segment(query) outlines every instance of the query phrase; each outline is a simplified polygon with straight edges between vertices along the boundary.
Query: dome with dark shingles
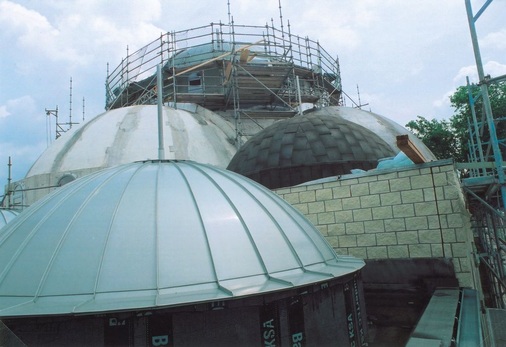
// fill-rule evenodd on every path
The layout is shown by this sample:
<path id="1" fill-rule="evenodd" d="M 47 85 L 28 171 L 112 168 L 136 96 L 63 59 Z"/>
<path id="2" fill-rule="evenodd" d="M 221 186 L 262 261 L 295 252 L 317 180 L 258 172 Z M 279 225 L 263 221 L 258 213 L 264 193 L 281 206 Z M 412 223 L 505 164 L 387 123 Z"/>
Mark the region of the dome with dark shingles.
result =
<path id="1" fill-rule="evenodd" d="M 368 170 L 376 167 L 378 159 L 394 156 L 396 152 L 382 139 L 377 135 L 364 127 L 341 118 L 329 115 L 317 115 L 309 114 L 295 117 L 277 122 L 252 137 L 236 154 L 232 159 L 227 169 L 239 173 L 256 181 L 271 189 L 293 185 L 324 177 L 349 173 L 351 169 L 361 169 Z"/>

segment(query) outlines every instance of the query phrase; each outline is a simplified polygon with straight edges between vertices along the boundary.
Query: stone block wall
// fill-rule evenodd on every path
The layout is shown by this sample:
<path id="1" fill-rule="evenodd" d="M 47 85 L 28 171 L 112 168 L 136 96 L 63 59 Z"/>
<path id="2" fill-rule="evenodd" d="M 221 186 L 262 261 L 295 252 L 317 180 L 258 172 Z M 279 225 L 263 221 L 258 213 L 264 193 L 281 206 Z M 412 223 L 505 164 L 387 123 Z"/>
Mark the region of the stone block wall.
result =
<path id="1" fill-rule="evenodd" d="M 445 258 L 451 258 L 460 286 L 473 287 L 472 258 L 473 242 L 468 213 L 460 186 L 458 175 L 451 161 L 446 160 L 396 169 L 372 171 L 353 175 L 345 175 L 335 179 L 326 179 L 303 185 L 275 190 L 277 193 L 314 223 L 338 254 L 351 255 L 365 259 Z"/>

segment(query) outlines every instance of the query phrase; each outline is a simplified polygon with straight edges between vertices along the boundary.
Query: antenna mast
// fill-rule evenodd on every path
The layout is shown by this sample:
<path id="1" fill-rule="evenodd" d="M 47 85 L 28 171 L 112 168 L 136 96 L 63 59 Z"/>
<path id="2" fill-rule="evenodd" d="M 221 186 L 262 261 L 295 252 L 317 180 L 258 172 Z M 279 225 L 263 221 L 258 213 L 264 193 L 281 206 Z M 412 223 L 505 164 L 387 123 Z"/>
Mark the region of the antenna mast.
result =
<path id="1" fill-rule="evenodd" d="M 370 104 L 368 103 L 362 104 L 361 101 L 359 86 L 357 83 L 357 87 L 358 103 L 357 108 L 361 109 L 363 107 L 361 106 L 366 106 Z"/>
<path id="2" fill-rule="evenodd" d="M 80 123 L 72 122 L 72 78 L 71 76 L 70 80 L 69 111 L 69 122 L 64 123 L 60 123 L 59 120 L 58 110 L 58 106 L 57 105 L 55 109 L 45 109 L 46 115 L 47 116 L 51 116 L 52 114 L 55 118 L 55 122 L 56 126 L 55 131 L 56 132 L 55 139 L 58 139 L 62 134 L 71 129 L 73 124 L 74 125 L 78 124 Z M 83 99 L 83 121 L 84 119 L 84 97 Z M 62 126 L 66 126 L 65 125 L 69 127 L 66 129 Z"/>
<path id="3" fill-rule="evenodd" d="M 70 88 L 69 105 L 69 130 L 72 126 L 72 77 L 70 77 Z"/>

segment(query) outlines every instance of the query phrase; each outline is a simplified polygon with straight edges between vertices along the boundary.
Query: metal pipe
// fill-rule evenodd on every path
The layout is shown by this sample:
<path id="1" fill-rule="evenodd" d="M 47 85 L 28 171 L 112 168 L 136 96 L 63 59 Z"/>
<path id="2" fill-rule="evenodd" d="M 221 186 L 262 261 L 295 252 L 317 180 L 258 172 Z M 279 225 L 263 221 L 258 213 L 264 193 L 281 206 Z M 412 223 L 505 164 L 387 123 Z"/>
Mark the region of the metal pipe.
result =
<path id="1" fill-rule="evenodd" d="M 157 89 L 158 119 L 158 160 L 165 160 L 164 146 L 163 127 L 163 94 L 162 71 L 162 66 L 158 64 L 157 69 Z"/>
<path id="2" fill-rule="evenodd" d="M 299 76 L 296 76 L 296 84 L 297 92 L 299 107 L 299 114 L 302 115 L 302 107 L 301 92 L 300 87 Z"/>
<path id="3" fill-rule="evenodd" d="M 8 161 L 8 177 L 7 192 L 8 196 L 7 203 L 7 208 L 11 208 L 12 202 L 12 193 L 11 184 L 12 180 L 11 175 L 11 171 L 12 165 L 11 156 L 9 156 Z"/>
<path id="4" fill-rule="evenodd" d="M 475 103 L 474 97 L 472 94 L 471 88 L 468 75 L 466 76 L 468 96 L 469 99 L 473 122 L 476 139 L 477 141 L 478 151 L 480 162 L 484 162 L 483 149 L 480 136 L 479 133 L 479 128 L 476 116 Z M 485 176 L 486 174 L 486 170 L 484 167 L 482 170 L 482 175 Z M 471 132 L 470 136 L 471 140 L 473 136 Z"/>
<path id="5" fill-rule="evenodd" d="M 475 21 L 487 6 L 490 4 L 491 0 L 488 1 L 478 13 L 476 17 L 473 16 L 470 0 L 465 0 L 468 19 L 473 47 L 478 73 L 485 112 L 487 124 L 489 128 L 490 140 L 496 165 L 498 180 L 501 188 L 502 208 L 506 208 L 506 198 L 505 175 L 502 165 L 502 155 L 499 147 L 495 125 L 488 90 L 488 85 L 485 77 L 481 55 L 476 32 Z"/>

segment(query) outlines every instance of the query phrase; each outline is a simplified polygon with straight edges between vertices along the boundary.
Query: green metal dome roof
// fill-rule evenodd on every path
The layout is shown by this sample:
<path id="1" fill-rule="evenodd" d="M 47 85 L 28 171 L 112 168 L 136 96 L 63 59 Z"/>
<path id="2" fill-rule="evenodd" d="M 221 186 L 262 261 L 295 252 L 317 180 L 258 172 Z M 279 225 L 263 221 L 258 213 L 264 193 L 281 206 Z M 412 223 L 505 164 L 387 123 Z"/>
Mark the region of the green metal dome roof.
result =
<path id="1" fill-rule="evenodd" d="M 128 164 L 100 171 L 67 184 L 30 207 L 4 228 L 0 236 L 0 317 L 31 316 L 58 314 L 77 314 L 160 307 L 227 299 L 287 289 L 334 278 L 357 271 L 364 266 L 364 261 L 348 256 L 338 256 L 315 227 L 301 214 L 275 194 L 243 176 L 211 166 L 188 161 L 147 161 Z"/>

